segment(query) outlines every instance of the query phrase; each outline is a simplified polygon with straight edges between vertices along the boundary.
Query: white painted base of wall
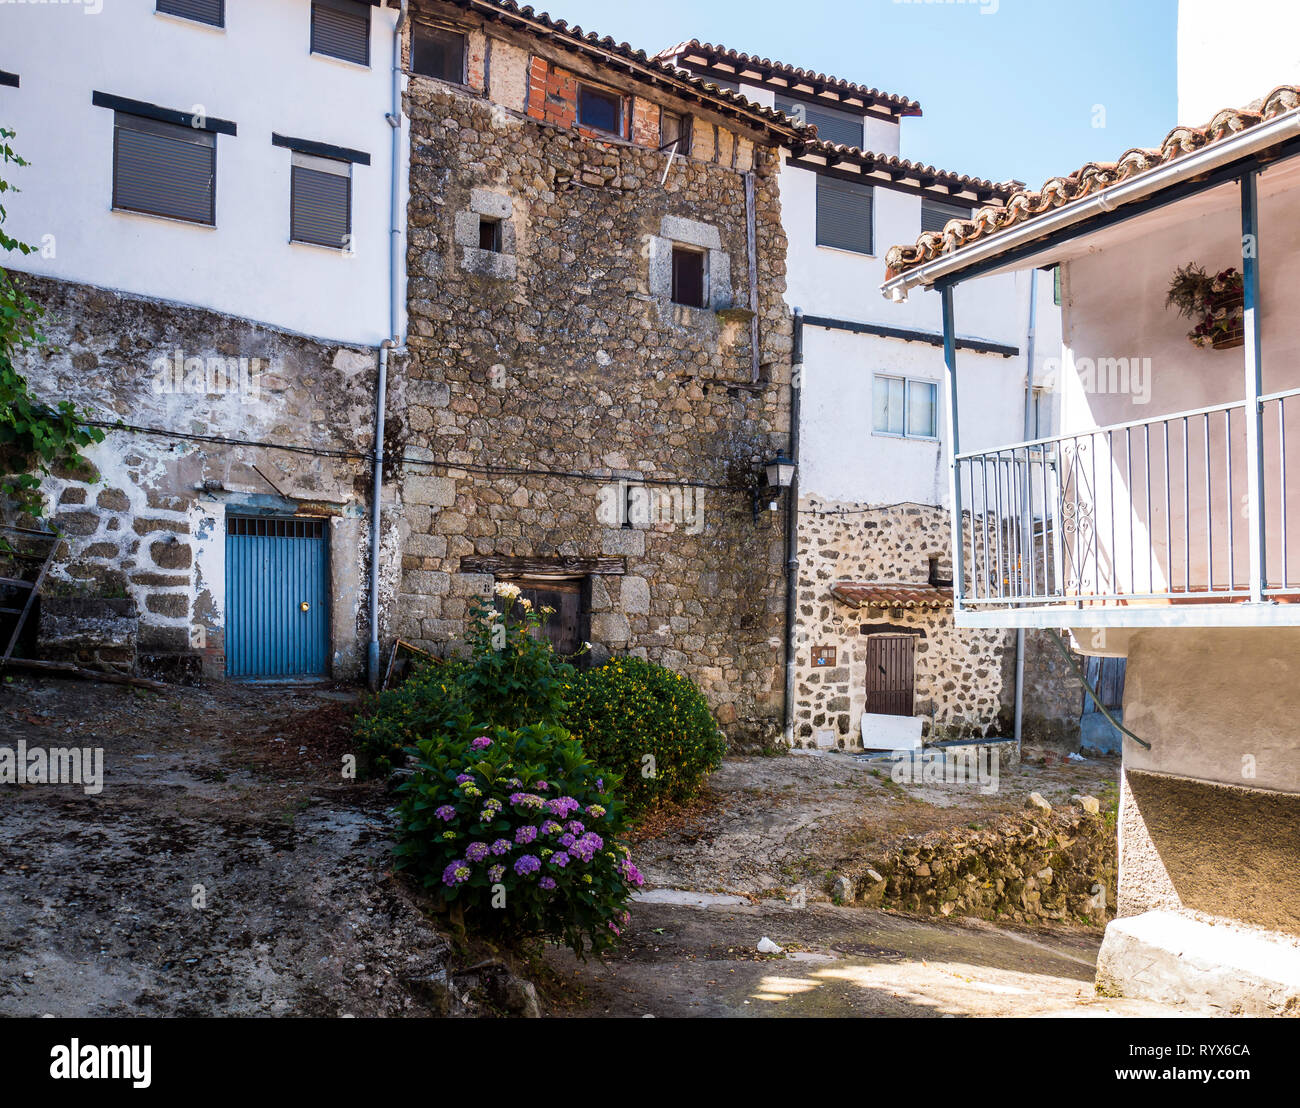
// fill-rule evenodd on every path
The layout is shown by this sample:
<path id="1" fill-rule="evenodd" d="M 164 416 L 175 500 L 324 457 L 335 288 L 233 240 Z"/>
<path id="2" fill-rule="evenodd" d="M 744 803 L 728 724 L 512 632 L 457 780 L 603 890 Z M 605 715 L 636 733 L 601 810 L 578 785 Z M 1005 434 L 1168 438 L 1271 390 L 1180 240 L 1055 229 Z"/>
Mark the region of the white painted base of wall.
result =
<path id="1" fill-rule="evenodd" d="M 922 731 L 923 721 L 921 717 L 912 717 L 870 714 L 863 713 L 861 725 L 863 749 L 890 751 L 920 750 L 922 746 Z"/>
<path id="2" fill-rule="evenodd" d="M 1115 920 L 1107 926 L 1097 965 L 1097 988 L 1105 994 L 1185 1005 L 1205 1014 L 1258 1016 L 1292 1014 L 1300 1004 L 1300 944 L 1281 935 L 1231 924 L 1213 925 L 1173 911 L 1153 911 Z"/>

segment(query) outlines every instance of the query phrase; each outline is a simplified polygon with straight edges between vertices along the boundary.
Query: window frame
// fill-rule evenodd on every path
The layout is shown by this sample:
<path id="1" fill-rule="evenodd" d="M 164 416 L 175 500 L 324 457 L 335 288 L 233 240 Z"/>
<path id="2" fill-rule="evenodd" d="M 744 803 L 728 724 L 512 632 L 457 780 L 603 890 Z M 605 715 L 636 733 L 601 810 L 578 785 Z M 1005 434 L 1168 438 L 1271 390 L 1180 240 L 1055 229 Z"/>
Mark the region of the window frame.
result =
<path id="1" fill-rule="evenodd" d="M 876 258 L 877 230 L 876 226 L 877 214 L 875 200 L 875 186 L 866 182 L 861 183 L 828 173 L 818 172 L 816 176 L 816 191 L 814 201 L 814 245 L 821 249 L 833 250 L 863 258 Z M 843 185 L 862 190 L 866 195 L 869 208 L 869 250 L 863 251 L 852 247 L 822 242 L 820 225 L 821 193 L 824 182 L 829 183 L 827 187 L 834 185 Z"/>
<path id="2" fill-rule="evenodd" d="M 872 435 L 883 437 L 935 443 L 941 441 L 941 433 L 939 413 L 939 382 L 930 378 L 910 377 L 904 374 L 876 372 L 872 379 Z M 903 383 L 903 407 L 900 432 L 879 429 L 876 425 L 875 394 L 877 383 L 883 381 L 895 381 Z M 928 434 L 914 433 L 910 430 L 911 392 L 913 384 L 927 386 L 932 394 L 933 432 Z"/>
<path id="3" fill-rule="evenodd" d="M 418 76 L 467 88 L 469 75 L 469 35 L 466 30 L 452 26 L 419 20 L 412 23 L 410 46 L 409 69 L 411 75 Z M 418 71 L 415 67 L 416 51 L 416 36 L 421 32 L 436 34 L 457 36 L 461 41 L 461 57 L 460 76 L 456 79 Z"/>
<path id="4" fill-rule="evenodd" d="M 133 113 L 123 109 L 115 109 L 113 124 L 111 202 L 111 211 L 170 221 L 198 227 L 216 227 L 217 169 L 216 132 L 208 129 L 188 128 L 184 125 Z M 209 218 L 205 220 L 130 206 L 122 201 L 119 195 L 120 147 L 120 136 L 123 129 L 166 138 L 170 129 L 174 141 L 189 141 L 192 145 L 206 147 L 210 152 Z M 143 127 L 123 126 L 123 120 L 147 125 Z"/>
<path id="5" fill-rule="evenodd" d="M 155 14 L 180 20 L 216 30 L 225 30 L 226 24 L 226 0 L 216 0 L 219 10 L 218 20 L 215 22 L 195 16 L 173 11 L 164 11 L 160 6 L 167 0 L 155 0 Z"/>
<path id="6" fill-rule="evenodd" d="M 504 254 L 504 228 L 502 219 L 480 214 L 479 219 L 479 244 L 478 249 L 488 252 L 498 254 Z M 486 228 L 491 228 L 491 245 L 484 245 L 485 232 Z"/>
<path id="7" fill-rule="evenodd" d="M 290 178 L 290 214 L 289 243 L 319 248 L 346 255 L 350 252 L 354 205 L 353 188 L 354 182 L 352 161 L 346 159 L 324 157 L 291 149 Z M 296 191 L 299 169 L 345 178 L 347 185 L 346 228 L 343 235 L 344 241 L 336 245 L 298 236 L 295 223 Z"/>
<path id="8" fill-rule="evenodd" d="M 627 112 L 626 97 L 622 93 L 603 86 L 579 80 L 575 108 L 575 123 L 579 126 L 598 133 L 612 135 L 619 138 L 625 138 Z M 618 115 L 616 129 L 612 130 L 587 122 L 583 118 L 583 100 L 588 95 L 612 100 L 616 102 Z"/>
<path id="9" fill-rule="evenodd" d="M 672 271 L 669 299 L 673 305 L 698 310 L 707 310 L 711 302 L 708 251 L 685 243 L 673 242 L 672 247 L 671 267 Z M 678 271 L 677 260 L 679 255 L 698 259 L 700 270 L 700 303 L 695 303 L 678 299 Z"/>
<path id="10" fill-rule="evenodd" d="M 311 0 L 309 19 L 309 55 L 325 58 L 368 69 L 371 65 L 371 39 L 373 31 L 373 17 L 370 5 L 359 0 Z M 316 49 L 315 39 L 316 17 L 319 8 L 328 8 L 338 12 L 356 14 L 358 8 L 365 11 L 366 27 L 364 39 L 365 53 L 365 60 L 362 61 Z"/>
<path id="11" fill-rule="evenodd" d="M 664 140 L 664 124 L 666 119 L 671 116 L 678 120 L 679 128 L 675 152 L 677 156 L 690 157 L 692 153 L 693 131 L 693 119 L 691 115 L 673 110 L 665 107 L 661 107 L 660 122 L 660 150 L 668 150 L 672 145 L 672 140 Z"/>

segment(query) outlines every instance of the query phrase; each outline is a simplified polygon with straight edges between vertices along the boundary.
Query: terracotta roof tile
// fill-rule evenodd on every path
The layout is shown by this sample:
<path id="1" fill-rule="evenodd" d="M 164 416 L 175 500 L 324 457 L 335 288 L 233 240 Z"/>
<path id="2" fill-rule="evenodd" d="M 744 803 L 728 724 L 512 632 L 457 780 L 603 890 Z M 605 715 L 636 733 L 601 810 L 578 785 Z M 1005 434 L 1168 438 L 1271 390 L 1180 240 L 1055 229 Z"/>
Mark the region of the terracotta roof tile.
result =
<path id="1" fill-rule="evenodd" d="M 656 57 L 661 60 L 676 58 L 688 50 L 705 54 L 739 68 L 747 65 L 778 73 L 785 78 L 816 84 L 843 94 L 847 94 L 887 106 L 896 116 L 921 115 L 920 103 L 903 96 L 889 93 L 833 76 L 799 68 L 778 61 L 738 52 L 719 44 L 702 43 L 697 38 L 660 52 Z"/>
<path id="2" fill-rule="evenodd" d="M 892 246 L 886 254 L 887 276 L 893 277 L 975 241 L 988 238 L 1007 229 L 1134 178 L 1188 154 L 1300 107 L 1300 87 L 1283 85 L 1248 108 L 1220 110 L 1203 128 L 1180 126 L 1171 130 L 1159 147 L 1129 149 L 1115 162 L 1089 163 L 1067 176 L 1050 178 L 1038 191 L 1018 190 L 1001 206 L 987 206 L 974 213 L 969 220 L 951 220 L 941 232 L 923 232 L 914 244 Z"/>
<path id="3" fill-rule="evenodd" d="M 945 187 L 951 192 L 988 193 L 994 199 L 1007 200 L 1023 185 L 1016 181 L 997 182 L 959 174 L 892 155 L 878 153 L 818 139 L 804 140 L 798 150 L 826 157 L 831 162 L 851 162 L 862 167 L 864 174 L 882 170 L 892 177 L 907 176 L 932 181 Z"/>
<path id="4" fill-rule="evenodd" d="M 894 608 L 939 610 L 953 607 L 953 588 L 927 584 L 845 581 L 836 582 L 831 589 L 832 595 L 838 600 L 857 608 Z"/>

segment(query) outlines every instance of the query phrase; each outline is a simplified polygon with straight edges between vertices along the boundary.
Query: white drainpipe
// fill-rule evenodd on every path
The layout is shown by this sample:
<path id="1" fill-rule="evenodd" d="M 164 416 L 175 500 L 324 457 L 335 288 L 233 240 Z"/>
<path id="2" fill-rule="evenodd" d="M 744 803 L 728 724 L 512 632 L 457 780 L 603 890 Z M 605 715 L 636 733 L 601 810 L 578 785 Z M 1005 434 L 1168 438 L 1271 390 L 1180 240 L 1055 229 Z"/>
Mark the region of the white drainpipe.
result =
<path id="1" fill-rule="evenodd" d="M 379 589 L 382 515 L 381 502 L 382 494 L 387 380 L 390 352 L 399 345 L 401 264 L 400 252 L 402 192 L 401 183 L 402 147 L 402 36 L 407 16 L 407 0 L 400 0 L 400 11 L 393 31 L 392 108 L 386 117 L 391 129 L 391 180 L 389 337 L 380 345 L 379 352 L 373 456 L 373 476 L 369 602 L 368 678 L 372 690 L 379 685 Z"/>

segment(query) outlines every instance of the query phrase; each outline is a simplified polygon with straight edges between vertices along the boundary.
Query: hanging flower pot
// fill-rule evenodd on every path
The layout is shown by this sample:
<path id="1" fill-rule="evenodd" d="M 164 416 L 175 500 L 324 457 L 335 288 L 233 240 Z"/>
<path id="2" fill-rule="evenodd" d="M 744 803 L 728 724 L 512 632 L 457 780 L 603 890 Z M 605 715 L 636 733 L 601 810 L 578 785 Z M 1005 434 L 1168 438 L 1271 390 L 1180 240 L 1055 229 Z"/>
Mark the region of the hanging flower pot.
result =
<path id="1" fill-rule="evenodd" d="M 1240 347 L 1244 344 L 1244 295 L 1242 275 L 1236 268 L 1229 268 L 1211 276 L 1199 265 L 1190 263 L 1176 271 L 1168 292 L 1167 306 L 1176 307 L 1181 315 L 1194 321 L 1196 325 L 1188 334 L 1188 338 L 1195 346 L 1224 350 Z"/>

